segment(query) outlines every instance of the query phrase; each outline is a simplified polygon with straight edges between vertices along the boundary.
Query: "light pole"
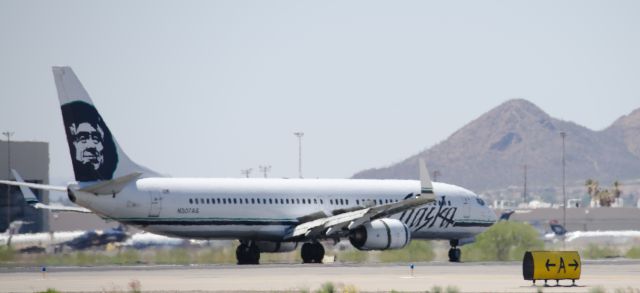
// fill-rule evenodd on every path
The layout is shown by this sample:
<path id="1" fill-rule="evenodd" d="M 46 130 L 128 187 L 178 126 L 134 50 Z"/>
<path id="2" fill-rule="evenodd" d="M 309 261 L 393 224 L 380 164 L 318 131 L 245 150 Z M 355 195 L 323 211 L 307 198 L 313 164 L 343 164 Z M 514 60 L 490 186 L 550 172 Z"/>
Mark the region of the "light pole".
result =
<path id="1" fill-rule="evenodd" d="M 527 201 L 527 164 L 524 164 L 524 178 L 523 195 L 523 201 L 526 205 Z"/>
<path id="2" fill-rule="evenodd" d="M 565 158 L 565 144 L 566 132 L 562 131 L 560 134 L 562 138 L 562 181 L 563 203 L 563 225 L 567 230 L 566 219 L 566 206 L 567 202 L 566 198 L 565 177 L 565 165 L 566 167 Z M 565 247 L 565 241 L 563 236 L 563 250 Z"/>
<path id="3" fill-rule="evenodd" d="M 440 177 L 441 173 L 439 170 L 434 170 L 433 173 L 433 181 L 436 182 L 438 177 L 439 175 Z"/>
<path id="4" fill-rule="evenodd" d="M 302 171 L 302 138 L 304 134 L 303 132 L 294 132 L 293 134 L 298 137 L 299 145 L 299 178 L 303 178 Z"/>
<path id="5" fill-rule="evenodd" d="M 252 168 L 247 168 L 249 169 L 243 169 L 241 170 L 241 174 L 245 175 L 246 178 L 249 178 L 250 176 L 251 171 L 252 173 Z"/>
<path id="6" fill-rule="evenodd" d="M 265 178 L 269 177 L 267 175 L 268 173 L 271 169 L 271 165 L 260 165 L 259 167 L 260 173 L 261 171 L 264 175 L 264 179 Z"/>
<path id="7" fill-rule="evenodd" d="M 14 132 L 8 131 L 1 133 L 7 137 L 7 165 L 8 163 L 7 172 L 7 180 L 10 180 L 11 175 L 11 136 L 13 136 Z M 10 227 L 11 221 L 11 202 L 10 189 L 10 185 L 6 185 L 7 187 L 7 223 L 8 227 Z"/>

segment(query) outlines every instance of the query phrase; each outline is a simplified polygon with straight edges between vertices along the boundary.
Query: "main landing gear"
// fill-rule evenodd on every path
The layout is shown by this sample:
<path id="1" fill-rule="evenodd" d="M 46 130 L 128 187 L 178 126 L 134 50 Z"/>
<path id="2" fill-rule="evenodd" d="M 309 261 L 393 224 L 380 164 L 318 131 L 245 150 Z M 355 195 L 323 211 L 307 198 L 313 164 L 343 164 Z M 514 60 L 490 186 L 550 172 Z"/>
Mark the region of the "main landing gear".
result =
<path id="1" fill-rule="evenodd" d="M 260 252 L 258 248 L 253 241 L 244 241 L 237 247 L 236 251 L 237 263 L 238 265 L 253 264 L 259 264 Z"/>
<path id="2" fill-rule="evenodd" d="M 448 253 L 449 261 L 452 262 L 460 262 L 461 258 L 461 252 L 460 248 L 457 248 L 459 242 L 456 238 L 456 240 L 450 240 L 450 243 L 451 247 Z"/>
<path id="3" fill-rule="evenodd" d="M 301 256 L 304 263 L 321 263 L 324 257 L 325 251 L 322 245 L 318 242 L 314 242 L 310 243 L 303 243 L 301 250 Z"/>

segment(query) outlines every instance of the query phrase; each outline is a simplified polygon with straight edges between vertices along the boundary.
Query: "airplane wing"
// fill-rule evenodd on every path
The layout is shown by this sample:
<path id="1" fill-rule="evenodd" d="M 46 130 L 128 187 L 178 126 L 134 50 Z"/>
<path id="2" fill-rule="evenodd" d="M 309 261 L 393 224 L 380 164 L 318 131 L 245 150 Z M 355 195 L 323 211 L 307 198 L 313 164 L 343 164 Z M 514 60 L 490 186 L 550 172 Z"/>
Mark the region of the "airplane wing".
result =
<path id="1" fill-rule="evenodd" d="M 55 186 L 24 182 L 20 175 L 16 171 L 12 169 L 12 172 L 16 181 L 12 181 L 0 180 L 0 184 L 5 184 L 10 185 L 19 186 L 25 200 L 29 205 L 37 209 L 44 209 L 54 211 L 74 212 L 87 213 L 94 213 L 90 210 L 82 207 L 66 206 L 61 206 L 49 205 L 41 203 L 36 197 L 30 189 L 31 188 L 50 190 L 61 191 L 67 192 L 67 190 L 65 187 Z"/>
<path id="2" fill-rule="evenodd" d="M 289 233 L 285 236 L 285 240 L 305 238 L 321 238 L 330 237 L 345 230 L 352 230 L 372 220 L 385 217 L 435 201 L 435 196 L 430 178 L 424 161 L 420 159 L 420 165 L 419 169 L 420 173 L 421 189 L 421 193 L 402 201 L 393 203 L 364 208 L 328 217 L 324 217 L 300 224 L 290 229 Z"/>

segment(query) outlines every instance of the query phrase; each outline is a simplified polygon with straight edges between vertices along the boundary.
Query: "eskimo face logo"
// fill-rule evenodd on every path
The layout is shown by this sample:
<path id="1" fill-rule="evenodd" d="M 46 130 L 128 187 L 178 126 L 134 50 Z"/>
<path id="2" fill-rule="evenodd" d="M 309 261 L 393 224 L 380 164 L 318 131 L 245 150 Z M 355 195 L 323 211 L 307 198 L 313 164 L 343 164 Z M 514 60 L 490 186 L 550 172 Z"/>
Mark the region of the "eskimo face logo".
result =
<path id="1" fill-rule="evenodd" d="M 104 162 L 104 157 L 103 153 L 104 147 L 103 143 L 104 137 L 104 132 L 99 125 L 92 125 L 86 121 L 78 125 L 72 124 L 70 127 L 70 131 L 75 149 L 75 160 L 87 165 L 93 166 L 94 170 L 98 170 Z"/>
<path id="2" fill-rule="evenodd" d="M 110 132 L 108 128 L 101 117 L 92 105 L 78 101 L 62 105 L 62 110 L 63 118 L 73 164 L 76 180 L 81 181 L 86 181 L 107 180 L 112 179 L 118 160 L 116 148 Z"/>

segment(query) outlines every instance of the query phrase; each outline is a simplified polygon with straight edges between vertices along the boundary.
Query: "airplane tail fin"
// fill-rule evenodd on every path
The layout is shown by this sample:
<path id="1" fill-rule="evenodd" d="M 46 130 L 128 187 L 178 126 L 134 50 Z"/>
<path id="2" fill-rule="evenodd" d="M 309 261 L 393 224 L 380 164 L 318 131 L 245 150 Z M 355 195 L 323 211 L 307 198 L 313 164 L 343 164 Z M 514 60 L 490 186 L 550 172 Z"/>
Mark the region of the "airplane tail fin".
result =
<path id="1" fill-rule="evenodd" d="M 130 159 L 120 147 L 103 119 L 94 106 L 90 97 L 70 67 L 52 67 L 53 73 L 60 103 L 68 143 L 76 181 L 81 182 L 91 182 L 108 180 L 133 173 L 142 173 L 142 177 L 157 176 L 157 173 L 137 164 Z"/>
<path id="2" fill-rule="evenodd" d="M 567 232 L 566 228 L 562 225 L 556 220 L 552 220 L 549 224 L 551 229 L 554 233 L 555 235 L 562 236 L 566 234 Z"/>

